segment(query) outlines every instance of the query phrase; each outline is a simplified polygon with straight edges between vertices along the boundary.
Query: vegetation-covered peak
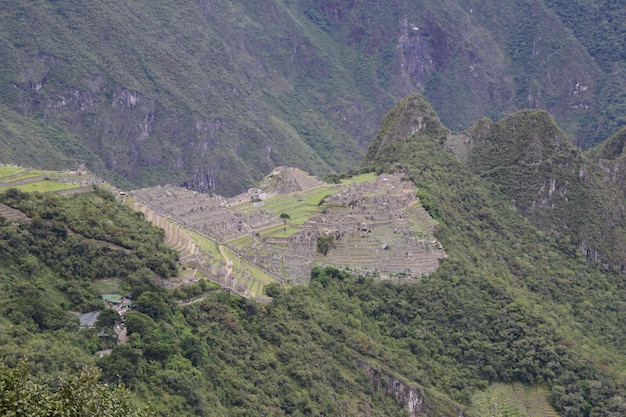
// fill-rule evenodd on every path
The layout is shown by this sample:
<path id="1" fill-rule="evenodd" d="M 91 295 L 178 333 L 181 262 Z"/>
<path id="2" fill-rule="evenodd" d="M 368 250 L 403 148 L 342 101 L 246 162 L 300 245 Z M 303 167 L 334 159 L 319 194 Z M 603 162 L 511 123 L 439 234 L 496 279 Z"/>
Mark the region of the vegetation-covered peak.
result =
<path id="1" fill-rule="evenodd" d="M 470 138 L 471 156 L 469 164 L 474 171 L 480 172 L 499 167 L 521 164 L 536 164 L 550 160 L 560 152 L 573 150 L 575 147 L 558 127 L 550 114 L 542 110 L 523 110 L 515 113 L 504 118 L 497 122 L 489 123 L 481 121 L 466 133 Z"/>
<path id="2" fill-rule="evenodd" d="M 445 136 L 447 130 L 442 124 L 437 114 L 429 103 L 421 96 L 417 94 L 412 94 L 400 101 L 382 120 L 379 129 L 370 145 L 365 158 L 365 163 L 375 163 L 377 159 L 393 154 L 400 146 L 398 142 L 402 142 L 415 135 L 420 140 L 439 140 Z"/>
<path id="3" fill-rule="evenodd" d="M 623 386 L 623 375 L 619 374 L 617 362 L 625 360 L 622 344 L 607 340 L 602 326 L 613 321 L 611 335 L 626 334 L 613 310 L 623 302 L 618 298 L 606 298 L 611 291 L 622 292 L 623 277 L 606 266 L 622 269 L 626 234 L 622 226 L 623 191 L 617 187 L 620 176 L 588 160 L 580 150 L 568 143 L 549 115 L 544 112 L 532 110 L 518 113 L 497 122 L 484 119 L 465 132 L 454 134 L 447 131 L 442 144 L 439 130 L 432 136 L 416 134 L 397 139 L 379 155 L 365 161 L 368 167 L 383 170 L 403 169 L 416 184 L 421 203 L 439 223 L 435 234 L 445 247 L 449 257 L 431 278 L 437 289 L 448 288 L 455 299 L 441 312 L 448 318 L 456 311 L 461 322 L 470 315 L 499 327 L 498 319 L 486 319 L 482 307 L 468 305 L 462 300 L 477 299 L 515 323 L 538 319 L 529 328 L 546 330 L 559 339 L 549 342 L 542 336 L 535 352 L 561 351 L 565 345 L 580 353 L 579 359 L 590 368 L 609 372 L 603 377 L 591 370 L 600 379 L 610 378 L 617 386 Z M 616 406 L 617 397 L 599 402 L 585 399 L 578 403 L 571 394 L 578 391 L 583 399 L 589 395 L 561 378 L 561 371 L 551 367 L 547 361 L 542 369 L 555 375 L 529 375 L 526 371 L 509 373 L 498 366 L 488 368 L 506 380 L 545 380 L 550 384 L 554 403 L 564 416 L 610 415 L 622 406 Z M 467 332 L 475 325 L 467 323 L 459 337 L 470 344 L 475 343 L 477 334 Z M 516 347 L 529 334 L 523 331 L 513 331 Z M 576 378 L 592 375 L 580 369 L 567 375 Z M 520 353 L 516 360 L 527 361 L 529 353 L 511 349 Z M 549 317 L 555 318 L 558 327 L 547 330 Z M 394 126 L 382 124 L 383 133 L 394 131 Z M 495 339 L 508 333 L 492 328 Z M 604 339 L 594 348 L 584 347 L 583 338 L 593 345 Z M 479 308 L 482 312 L 476 316 L 468 311 Z"/>
<path id="4" fill-rule="evenodd" d="M 591 260 L 622 271 L 626 264 L 626 229 L 623 211 L 624 200 L 623 149 L 626 133 L 622 130 L 598 148 L 585 153 L 570 142 L 549 113 L 536 109 L 519 111 L 495 122 L 485 118 L 477 122 L 464 132 L 452 133 L 442 126 L 430 106 L 417 96 L 410 96 L 401 102 L 385 117 L 368 153 L 365 164 L 376 169 L 389 170 L 420 166 L 423 187 L 433 188 L 433 179 L 461 175 L 472 175 L 497 187 L 511 204 L 538 227 L 570 242 Z"/>
<path id="5" fill-rule="evenodd" d="M 621 129 L 615 134 L 608 139 L 597 146 L 588 150 L 586 155 L 591 159 L 595 160 L 602 159 L 612 161 L 622 157 L 626 156 L 626 127 Z"/>

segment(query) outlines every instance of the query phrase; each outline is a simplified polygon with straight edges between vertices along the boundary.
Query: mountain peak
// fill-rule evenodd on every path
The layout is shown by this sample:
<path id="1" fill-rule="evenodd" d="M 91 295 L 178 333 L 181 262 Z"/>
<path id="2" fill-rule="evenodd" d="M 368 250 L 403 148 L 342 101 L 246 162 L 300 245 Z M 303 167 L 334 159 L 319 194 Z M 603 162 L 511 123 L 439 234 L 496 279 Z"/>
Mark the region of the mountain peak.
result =
<path id="1" fill-rule="evenodd" d="M 367 152 L 365 159 L 366 163 L 371 162 L 382 156 L 391 152 L 398 147 L 398 142 L 403 141 L 409 137 L 415 135 L 425 138 L 445 138 L 447 130 L 440 121 L 439 117 L 430 104 L 421 96 L 417 94 L 411 94 L 402 100 L 382 119 L 380 127 L 371 144 Z"/>

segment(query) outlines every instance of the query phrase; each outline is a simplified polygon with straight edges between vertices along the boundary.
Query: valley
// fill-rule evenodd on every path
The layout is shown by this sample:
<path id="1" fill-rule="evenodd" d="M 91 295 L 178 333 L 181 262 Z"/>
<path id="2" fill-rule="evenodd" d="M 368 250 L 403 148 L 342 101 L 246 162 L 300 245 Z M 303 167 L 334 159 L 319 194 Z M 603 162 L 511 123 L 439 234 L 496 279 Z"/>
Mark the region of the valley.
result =
<path id="1" fill-rule="evenodd" d="M 0 289 L 0 415 L 164 417 L 350 416 L 365 417 L 618 417 L 626 413 L 626 8 L 619 1 L 581 0 L 476 1 L 203 0 L 110 2 L 33 0 L 0 3 Z M 124 298 L 123 316 L 111 307 Z"/>
<path id="2" fill-rule="evenodd" d="M 385 117 L 362 166 L 324 182 L 298 168 L 277 167 L 254 187 L 231 198 L 201 193 L 172 184 L 121 192 L 86 172 L 52 172 L 3 165 L 0 232 L 5 235 L 0 273 L 17 277 L 17 284 L 5 279 L 0 296 L 9 300 L 0 319 L 23 327 L 30 343 L 55 336 L 71 340 L 73 354 L 84 363 L 99 364 L 105 376 L 151 392 L 165 391 L 179 403 L 158 402 L 164 415 L 176 408 L 209 415 L 208 404 L 229 413 L 239 402 L 247 412 L 256 407 L 277 412 L 272 385 L 254 386 L 253 378 L 282 379 L 286 388 L 278 391 L 281 414 L 290 409 L 296 387 L 311 387 L 342 399 L 330 402 L 306 400 L 307 406 L 333 414 L 363 415 L 368 403 L 382 415 L 463 415 L 596 416 L 590 410 L 621 410 L 626 331 L 620 323 L 624 297 L 619 268 L 603 260 L 615 255 L 596 244 L 598 237 L 580 228 L 542 230 L 553 211 L 565 210 L 560 220 L 581 212 L 579 195 L 606 202 L 597 209 L 610 210 L 617 203 L 624 134 L 614 135 L 603 147 L 583 153 L 572 146 L 545 113 L 527 110 L 495 123 L 484 119 L 461 134 L 448 131 L 428 103 L 415 94 L 404 99 Z M 102 291 L 127 293 L 135 306 L 124 314 L 126 343 L 115 346 L 109 355 L 94 358 L 86 348 L 106 345 L 97 335 L 77 334 L 67 306 L 82 313 L 98 308 Z M 163 363 L 197 380 L 195 388 L 181 390 Z M 7 334 L 4 349 L 11 361 L 32 348 L 15 344 L 16 334 Z M 57 360 L 37 357 L 38 366 L 51 369 Z M 597 256 L 579 252 L 580 235 Z M 211 363 L 220 364 L 216 374 L 197 374 Z M 241 389 L 260 395 L 244 399 L 236 393 Z M 29 307 L 32 299 L 44 306 L 41 313 Z M 609 235 L 619 249 L 622 234 Z M 512 181 L 514 171 L 528 186 Z M 567 393 L 593 389 L 576 397 Z M 246 376 L 242 379 L 231 374 L 234 369 Z M 184 396 L 200 395 L 201 403 Z"/>

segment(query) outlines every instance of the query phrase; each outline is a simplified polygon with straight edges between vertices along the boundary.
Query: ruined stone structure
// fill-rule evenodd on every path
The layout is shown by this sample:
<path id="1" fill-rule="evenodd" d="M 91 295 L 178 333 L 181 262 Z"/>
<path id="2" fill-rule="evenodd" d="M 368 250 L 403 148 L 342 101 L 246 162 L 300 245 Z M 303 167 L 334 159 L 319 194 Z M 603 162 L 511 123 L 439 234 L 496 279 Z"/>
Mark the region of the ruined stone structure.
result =
<path id="1" fill-rule="evenodd" d="M 308 283 L 313 264 L 330 265 L 364 273 L 373 273 L 382 278 L 395 280 L 412 279 L 434 272 L 446 254 L 439 242 L 433 236 L 435 222 L 419 204 L 414 185 L 400 174 L 384 174 L 373 180 L 355 182 L 345 185 L 326 184 L 298 169 L 281 167 L 276 169 L 255 188 L 232 198 L 211 196 L 171 185 L 133 191 L 131 195 L 137 201 L 159 214 L 173 219 L 187 228 L 203 233 L 228 248 L 239 257 L 283 282 Z M 333 242 L 325 255 L 317 252 L 320 235 Z M 297 221 L 291 221 L 290 215 L 279 217 L 290 212 L 298 216 Z"/>

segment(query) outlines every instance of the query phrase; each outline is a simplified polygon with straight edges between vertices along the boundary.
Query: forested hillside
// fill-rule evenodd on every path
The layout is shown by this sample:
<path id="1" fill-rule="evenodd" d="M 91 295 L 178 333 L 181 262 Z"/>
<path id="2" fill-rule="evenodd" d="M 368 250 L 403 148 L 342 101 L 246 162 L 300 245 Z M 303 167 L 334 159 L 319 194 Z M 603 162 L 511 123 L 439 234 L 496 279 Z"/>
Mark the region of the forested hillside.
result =
<path id="1" fill-rule="evenodd" d="M 495 120 L 513 111 L 527 107 L 547 109 L 573 141 L 586 147 L 604 140 L 623 126 L 626 107 L 623 43 L 624 35 L 624 7 L 606 0 L 568 2 L 552 0 L 528 0 L 508 3 L 461 0 L 444 2 L 395 0 L 386 2 L 321 0 L 232 2 L 223 0 L 147 1 L 119 4 L 101 1 L 36 1 L 3 2 L 0 10 L 0 151 L 6 161 L 44 168 L 68 168 L 85 162 L 89 169 L 126 188 L 167 183 L 183 184 L 194 189 L 233 195 L 253 185 L 276 165 L 297 166 L 317 176 L 345 170 L 360 160 L 383 114 L 399 99 L 409 93 L 422 92 L 452 130 L 462 130 L 485 115 Z"/>
<path id="2" fill-rule="evenodd" d="M 509 382 L 523 383 L 530 390 L 548 390 L 551 403 L 561 416 L 617 416 L 625 413 L 626 330 L 624 317 L 626 293 L 622 273 L 588 260 L 569 236 L 533 225 L 537 220 L 511 202 L 510 189 L 489 172 L 507 172 L 468 164 L 466 160 L 488 162 L 494 151 L 480 153 L 497 135 L 486 136 L 467 153 L 459 151 L 464 143 L 443 126 L 431 106 L 417 95 L 401 101 L 383 120 L 360 171 L 403 172 L 416 184 L 420 203 L 438 223 L 434 233 L 448 254 L 436 272 L 411 282 L 382 281 L 373 274 L 356 274 L 321 265 L 313 269 L 310 284 L 292 287 L 275 284 L 266 288 L 272 302 L 261 304 L 219 291 L 204 281 L 169 291 L 158 284 L 160 278 L 176 273 L 175 255 L 161 244 L 164 235 L 103 191 L 67 197 L 10 190 L 0 194 L 0 201 L 23 213 L 0 223 L 2 302 L 0 333 L 3 362 L 14 368 L 22 357 L 29 358 L 35 378 L 74 372 L 84 365 L 98 365 L 103 371 L 102 380 L 114 386 L 122 382 L 158 416 L 286 415 L 439 416 L 481 415 L 476 393 L 493 392 Z M 519 140 L 536 141 L 549 156 L 548 142 L 567 147 L 541 114 L 533 111 L 513 116 L 501 125 L 521 131 Z M 113 289 L 134 299 L 134 307 L 122 317 L 129 337 L 116 345 L 110 328 L 122 319 L 106 311 L 98 296 Z M 77 319 L 69 311 L 85 312 L 101 308 L 108 320 L 99 320 L 94 330 L 78 330 Z M 603 158 L 614 158 L 623 141 L 620 135 L 595 152 Z M 527 119 L 539 121 L 546 129 L 530 131 Z M 95 352 L 113 346 L 110 354 Z M 483 132 L 498 132 L 498 124 Z"/>

